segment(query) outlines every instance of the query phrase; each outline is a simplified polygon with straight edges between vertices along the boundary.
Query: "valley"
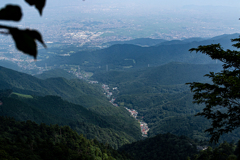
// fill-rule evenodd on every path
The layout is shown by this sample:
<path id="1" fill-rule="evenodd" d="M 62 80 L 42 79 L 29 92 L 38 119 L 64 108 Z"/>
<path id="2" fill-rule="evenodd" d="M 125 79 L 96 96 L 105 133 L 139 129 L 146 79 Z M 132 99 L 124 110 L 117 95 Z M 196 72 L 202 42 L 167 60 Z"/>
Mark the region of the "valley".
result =
<path id="1" fill-rule="evenodd" d="M 115 155 L 122 157 L 117 152 L 125 151 L 135 157 L 146 159 L 142 149 L 146 150 L 150 153 L 154 150 L 162 150 L 161 152 L 147 155 L 153 159 L 159 156 L 168 157 L 192 157 L 198 153 L 197 146 L 215 146 L 208 143 L 209 135 L 204 132 L 212 123 L 203 117 L 193 116 L 204 109 L 204 105 L 193 104 L 193 94 L 186 82 L 199 82 L 210 83 L 210 79 L 203 76 L 210 72 L 218 72 L 222 70 L 222 63 L 215 61 L 203 54 L 189 53 L 188 48 L 209 43 L 213 41 L 217 43 L 223 43 L 226 48 L 231 48 L 228 38 L 239 36 L 239 34 L 217 36 L 210 39 L 191 39 L 179 41 L 162 41 L 156 45 L 143 47 L 146 40 L 141 40 L 141 45 L 132 44 L 128 41 L 124 45 L 114 41 L 112 46 L 101 49 L 79 50 L 73 47 L 54 50 L 62 54 L 51 55 L 34 63 L 37 67 L 24 70 L 28 73 L 18 72 L 24 69 L 12 70 L 4 67 L 0 67 L 0 117 L 13 117 L 17 123 L 32 121 L 38 125 L 59 125 L 54 128 L 69 126 L 68 132 L 74 131 L 88 139 L 92 139 L 93 142 L 87 142 L 94 144 L 98 142 L 117 150 Z M 231 133 L 223 135 L 218 142 L 238 142 L 240 130 L 236 129 Z M 52 140 L 59 138 L 59 142 L 64 140 L 56 133 Z M 98 145 L 93 149 L 95 154 L 98 147 L 104 153 Z M 139 44 L 139 40 L 130 42 Z M 61 55 L 71 53 L 67 56 L 61 56 Z M 77 51 L 70 53 L 71 49 Z"/>
<path id="2" fill-rule="evenodd" d="M 136 119 L 140 125 L 141 131 L 143 137 L 148 137 L 147 134 L 149 130 L 147 123 L 146 123 L 141 120 L 137 118 L 138 113 L 137 111 L 133 109 L 129 109 L 125 107 L 125 108 L 130 114 L 130 115 Z M 114 98 L 113 92 L 112 92 L 109 91 L 110 87 L 109 89 L 108 85 L 104 84 L 102 84 L 102 88 L 103 88 L 105 93 L 104 93 L 109 100 L 110 98 L 110 101 L 109 101 L 113 106 L 118 107 L 119 107 L 118 104 L 114 103 L 116 99 L 117 98 Z M 112 88 L 113 91 L 115 91 L 116 94 L 116 90 L 119 94 L 118 88 L 116 87 Z M 98 81 L 89 81 L 91 82 L 95 82 L 95 83 L 97 82 L 98 84 Z"/>

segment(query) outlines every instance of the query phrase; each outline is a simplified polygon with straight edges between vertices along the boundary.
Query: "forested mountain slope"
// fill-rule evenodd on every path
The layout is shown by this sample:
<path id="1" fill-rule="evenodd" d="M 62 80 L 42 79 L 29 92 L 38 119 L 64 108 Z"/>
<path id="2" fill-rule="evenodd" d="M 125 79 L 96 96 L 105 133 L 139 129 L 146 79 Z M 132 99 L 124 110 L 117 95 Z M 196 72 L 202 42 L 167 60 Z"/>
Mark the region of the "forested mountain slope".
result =
<path id="1" fill-rule="evenodd" d="M 236 146 L 232 141 L 229 145 L 226 141 L 218 145 L 211 144 L 211 147 L 205 142 L 200 142 L 196 139 L 194 140 L 189 138 L 185 136 L 178 136 L 168 133 L 164 134 L 160 134 L 156 136 L 130 144 L 125 145 L 119 149 L 125 151 L 136 159 L 139 160 L 151 159 L 152 160 L 185 160 L 189 159 L 194 160 L 236 160 L 239 155 L 239 141 Z"/>
<path id="2" fill-rule="evenodd" d="M 29 75 L 18 72 L 1 67 L 0 70 L 0 89 L 10 89 L 16 93 L 2 100 L 4 101 L 4 111 L 1 115 L 13 116 L 19 120 L 25 120 L 30 119 L 39 123 L 47 121 L 50 124 L 56 124 L 72 125 L 72 128 L 77 130 L 81 133 L 87 134 L 91 138 L 98 137 L 96 138 L 106 142 L 110 139 L 108 143 L 117 148 L 117 147 L 129 142 L 140 138 L 140 129 L 139 125 L 129 114 L 123 107 L 116 107 L 111 104 L 104 95 L 99 85 L 92 85 L 86 82 L 79 80 L 67 80 L 63 78 L 52 78 L 44 80 L 41 80 Z M 69 100 L 76 102 L 74 104 L 64 101 Z M 88 118 L 86 116 L 80 117 L 87 112 Z M 75 104 L 85 104 L 82 107 Z M 102 132 L 105 136 L 99 136 Z M 46 97 L 35 97 L 40 95 Z M 96 133 L 92 130 L 99 130 Z M 64 100 L 58 97 L 56 96 L 61 96 Z M 26 97 L 34 97 L 32 98 L 24 98 Z M 86 110 L 87 107 L 90 110 Z M 52 96 L 45 96 L 50 95 Z"/>
<path id="3" fill-rule="evenodd" d="M 138 160 L 144 160 L 148 159 L 155 160 L 186 160 L 188 156 L 192 158 L 194 154 L 198 153 L 197 148 L 197 144 L 192 140 L 184 136 L 180 136 L 180 137 L 168 133 L 166 134 L 160 134 L 154 137 L 150 138 L 127 145 L 126 145 L 119 149 L 122 150 L 128 153 Z"/>
<path id="4" fill-rule="evenodd" d="M 12 70 L 0 66 L 0 89 L 10 89 L 16 92 L 25 94 L 36 95 L 57 95 L 61 97 L 66 100 L 70 100 L 85 107 L 90 107 L 94 108 L 95 107 L 99 108 L 99 107 L 112 108 L 112 107 L 104 95 L 101 89 L 100 85 L 92 85 L 83 80 L 77 79 L 68 80 L 64 78 L 51 78 L 44 80 L 39 79 L 30 75 Z M 91 99 L 91 103 L 87 101 L 84 99 Z M 93 105 L 93 101 L 98 102 Z M 111 109 L 108 110 L 111 111 Z"/>
<path id="5" fill-rule="evenodd" d="M 123 93 L 124 88 L 128 88 L 130 89 L 128 90 L 133 89 L 129 86 L 135 84 L 142 84 L 142 88 L 153 85 L 157 86 L 158 85 L 175 85 L 184 84 L 188 82 L 199 81 L 204 81 L 209 80 L 203 76 L 211 71 L 217 72 L 216 71 L 221 71 L 221 65 L 219 64 L 191 64 L 185 63 L 174 62 L 156 67 L 150 67 L 138 70 L 130 71 L 110 71 L 106 73 L 102 73 L 94 74 L 92 78 L 97 80 L 103 83 L 119 85 L 122 95 Z M 127 93 L 132 92 L 130 91 L 126 91 Z"/>
<path id="6" fill-rule="evenodd" d="M 132 159 L 127 155 L 123 154 L 111 148 L 110 146 L 102 144 L 95 140 L 90 140 L 86 139 L 83 135 L 78 134 L 67 126 L 51 125 L 49 126 L 43 123 L 39 125 L 32 121 L 20 122 L 16 121 L 12 118 L 0 117 L 0 155 L 1 159 L 14 160 L 68 160 L 75 160 L 79 159 L 86 160 L 95 159 L 118 160 L 123 160 Z"/>
<path id="7" fill-rule="evenodd" d="M 220 71 L 222 65 L 216 64 L 197 64 L 175 63 L 170 63 L 168 64 L 156 67 L 151 67 L 135 71 L 111 71 L 104 74 L 96 74 L 92 77 L 99 81 L 110 85 L 110 87 L 118 87 L 118 92 L 116 92 L 116 101 L 120 106 L 124 106 L 131 109 L 136 109 L 138 112 L 138 118 L 148 123 L 150 129 L 149 136 L 153 136 L 162 133 L 170 132 L 177 135 L 185 135 L 194 139 L 207 140 L 209 136 L 203 131 L 210 126 L 210 122 L 204 118 L 198 117 L 194 117 L 194 115 L 202 110 L 203 106 L 194 104 L 192 103 L 193 99 L 192 98 L 193 96 L 189 88 L 185 83 L 197 81 L 208 82 L 210 81 L 203 76 L 211 71 L 215 72 Z M 229 141 L 238 139 L 239 130 L 233 133 L 225 136 L 220 140 L 227 140 Z"/>
<path id="8" fill-rule="evenodd" d="M 11 94 L 5 95 L 1 95 L 0 99 L 2 104 L 1 105 L 1 109 L 0 116 L 14 117 L 16 120 L 21 121 L 31 120 L 39 124 L 41 123 L 50 124 L 68 125 L 69 126 L 80 134 L 84 134 L 87 138 L 92 139 L 96 139 L 101 142 L 109 144 L 115 148 L 117 148 L 122 145 L 137 140 L 140 136 L 140 130 L 139 126 L 134 119 L 127 114 L 118 115 L 112 116 L 111 115 L 105 116 L 98 114 L 79 105 L 73 104 L 68 102 L 61 99 L 61 97 L 55 96 L 36 97 L 36 96 L 25 95 L 7 91 L 7 92 Z M 6 93 L 6 91 L 2 91 L 2 93 Z M 117 117 L 120 115 L 121 119 Z"/>
<path id="9" fill-rule="evenodd" d="M 101 96 L 102 95 L 100 90 L 95 87 L 94 87 L 83 81 L 79 80 L 69 80 L 62 78 L 51 78 L 46 80 L 42 80 L 27 74 L 19 72 L 2 67 L 0 67 L 0 76 L 1 74 L 0 81 L 2 82 L 0 85 L 0 89 L 11 89 L 14 91 L 19 91 L 33 93 L 41 95 L 58 95 L 64 98 L 76 97 L 80 95 L 87 95 L 85 94 Z"/>

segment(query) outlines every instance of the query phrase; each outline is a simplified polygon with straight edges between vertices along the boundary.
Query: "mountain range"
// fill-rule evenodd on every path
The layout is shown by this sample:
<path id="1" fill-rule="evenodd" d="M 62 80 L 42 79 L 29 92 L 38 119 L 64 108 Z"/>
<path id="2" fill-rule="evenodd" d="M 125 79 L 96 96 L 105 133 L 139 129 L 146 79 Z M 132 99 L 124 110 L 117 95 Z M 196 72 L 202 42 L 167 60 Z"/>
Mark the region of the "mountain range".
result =
<path id="1" fill-rule="evenodd" d="M 36 63 L 39 66 L 45 66 L 46 64 L 49 66 L 71 65 L 79 65 L 81 69 L 92 72 L 96 73 L 97 72 L 106 71 L 106 64 L 108 69 L 109 70 L 123 70 L 136 69 L 148 67 L 158 66 L 172 62 L 178 62 L 196 64 L 209 64 L 220 63 L 215 61 L 214 61 L 209 57 L 203 54 L 199 53 L 198 54 L 189 52 L 189 49 L 194 48 L 200 45 L 203 45 L 220 43 L 224 49 L 232 49 L 232 43 L 230 39 L 237 38 L 239 37 L 239 34 L 234 34 L 230 35 L 224 35 L 207 39 L 199 40 L 201 39 L 191 39 L 179 41 L 169 41 L 163 42 L 157 45 L 148 47 L 142 47 L 137 45 L 129 44 L 116 44 L 111 46 L 107 48 L 102 49 L 93 51 L 82 51 L 74 53 L 67 57 L 56 54 L 47 59 L 45 59 Z"/>

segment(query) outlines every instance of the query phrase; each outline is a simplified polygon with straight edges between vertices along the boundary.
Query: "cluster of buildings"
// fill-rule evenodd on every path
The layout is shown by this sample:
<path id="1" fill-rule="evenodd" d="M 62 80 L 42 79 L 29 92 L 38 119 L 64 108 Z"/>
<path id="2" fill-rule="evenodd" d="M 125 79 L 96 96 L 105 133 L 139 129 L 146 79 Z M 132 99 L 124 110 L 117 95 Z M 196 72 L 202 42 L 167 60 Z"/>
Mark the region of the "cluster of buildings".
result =
<path id="1" fill-rule="evenodd" d="M 111 99 L 109 98 L 112 96 L 112 92 L 109 91 L 109 89 L 110 89 L 108 85 L 102 84 L 102 88 L 104 89 L 104 94 L 106 94 L 107 98 Z"/>
<path id="2" fill-rule="evenodd" d="M 143 122 L 140 122 L 140 125 L 143 138 L 144 137 L 148 137 L 147 134 L 147 133 L 149 130 L 147 123 Z"/>
<path id="3" fill-rule="evenodd" d="M 146 123 L 142 121 L 138 120 L 140 122 L 140 126 L 143 138 L 144 137 L 148 137 L 147 134 L 147 133 L 149 130 L 147 123 Z M 138 114 L 138 112 L 137 111 L 133 109 L 129 109 L 125 107 L 131 114 L 131 116 L 133 116 L 137 121 L 137 118 L 136 118 Z"/>
<path id="4" fill-rule="evenodd" d="M 104 93 L 107 97 L 108 98 L 110 99 L 113 94 L 113 93 L 108 90 L 110 89 L 108 85 L 102 84 L 102 88 L 104 89 Z M 114 103 L 115 99 L 116 98 L 112 98 L 109 102 L 111 103 L 116 107 L 118 107 L 118 104 Z M 116 87 L 115 86 L 115 88 L 116 88 Z M 113 88 L 113 90 L 114 90 L 114 89 Z"/>
<path id="5" fill-rule="evenodd" d="M 138 112 L 137 111 L 133 109 L 129 109 L 125 107 L 131 114 L 131 116 L 132 116 L 136 119 Z"/>

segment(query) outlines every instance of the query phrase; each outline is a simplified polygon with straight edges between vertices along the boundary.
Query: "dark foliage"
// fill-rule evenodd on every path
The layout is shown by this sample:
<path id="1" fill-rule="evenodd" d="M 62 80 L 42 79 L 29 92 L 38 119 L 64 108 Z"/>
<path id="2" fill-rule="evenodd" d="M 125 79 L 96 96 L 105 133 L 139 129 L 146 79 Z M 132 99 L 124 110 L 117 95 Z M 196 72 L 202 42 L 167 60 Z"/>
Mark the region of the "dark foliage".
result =
<path id="1" fill-rule="evenodd" d="M 237 155 L 235 155 L 238 151 L 238 146 L 236 149 L 236 145 L 232 143 L 223 142 L 217 147 L 213 149 L 212 147 L 208 147 L 207 149 L 200 151 L 200 153 L 195 155 L 193 159 L 192 157 L 192 160 L 237 160 Z"/>
<path id="2" fill-rule="evenodd" d="M 17 160 L 67 160 L 65 159 L 74 160 L 81 159 L 86 160 L 101 159 L 112 160 L 116 159 L 123 160 L 132 159 L 127 155 L 123 154 L 113 149 L 108 145 L 104 145 L 95 140 L 90 140 L 86 139 L 83 135 L 78 134 L 67 126 L 61 127 L 57 125 L 51 125 L 49 126 L 43 123 L 39 125 L 31 121 L 22 122 L 18 122 L 11 118 L 0 117 L 0 159 Z"/>
<path id="3" fill-rule="evenodd" d="M 169 133 L 165 134 L 160 134 L 154 137 L 150 138 L 127 145 L 126 145 L 119 149 L 125 151 L 131 155 L 136 159 L 141 160 L 151 159 L 152 160 L 186 160 L 187 156 L 192 156 L 197 153 L 197 149 L 196 144 L 194 141 L 184 136 L 179 137 Z"/>
<path id="4" fill-rule="evenodd" d="M 205 83 L 196 83 L 198 82 L 189 83 L 191 88 L 192 92 L 194 92 L 194 103 L 201 104 L 205 104 L 206 106 L 203 111 L 197 114 L 199 116 L 203 116 L 212 121 L 211 127 L 205 131 L 211 133 L 211 142 L 217 142 L 219 138 L 222 134 L 231 132 L 240 126 L 239 116 L 240 112 L 239 104 L 240 94 L 240 64 L 239 62 L 240 52 L 235 50 L 225 50 L 218 44 L 214 44 L 206 46 L 199 46 L 198 48 L 194 48 L 189 51 L 201 52 L 208 55 L 213 59 L 223 62 L 223 70 L 217 73 L 211 72 L 205 76 L 211 78 L 213 84 Z M 240 39 L 235 39 L 231 41 L 238 42 L 232 46 L 240 48 Z"/>

